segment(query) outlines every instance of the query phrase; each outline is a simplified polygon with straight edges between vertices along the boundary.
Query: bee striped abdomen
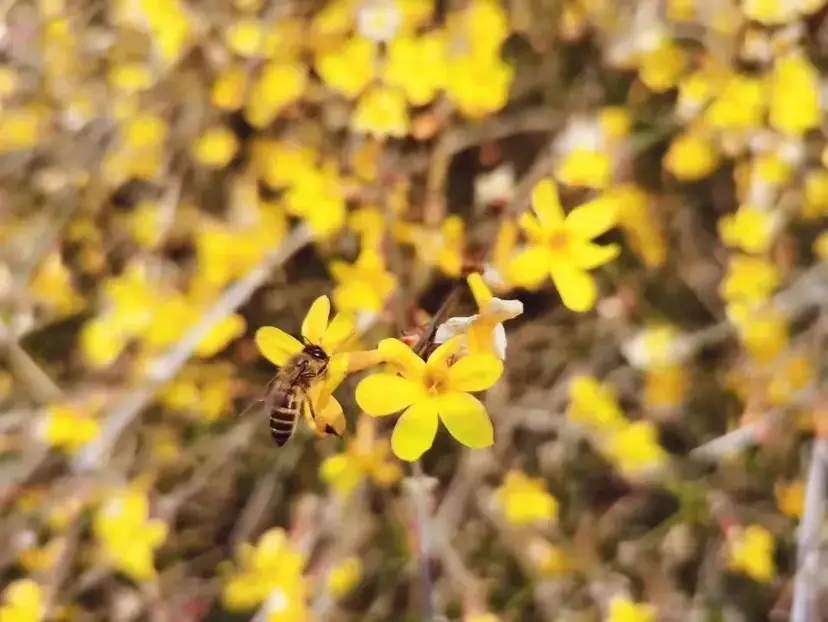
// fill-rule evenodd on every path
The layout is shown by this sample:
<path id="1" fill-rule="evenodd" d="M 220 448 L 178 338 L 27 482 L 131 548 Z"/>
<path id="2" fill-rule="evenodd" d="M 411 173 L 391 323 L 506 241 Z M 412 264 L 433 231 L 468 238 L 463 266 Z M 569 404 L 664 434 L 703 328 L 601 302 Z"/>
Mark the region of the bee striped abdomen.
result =
<path id="1" fill-rule="evenodd" d="M 279 391 L 275 392 L 272 402 L 272 407 L 270 411 L 270 427 L 273 440 L 277 445 L 282 446 L 289 440 L 293 433 L 298 418 L 301 404 L 297 390 L 290 390 L 288 391 Z"/>

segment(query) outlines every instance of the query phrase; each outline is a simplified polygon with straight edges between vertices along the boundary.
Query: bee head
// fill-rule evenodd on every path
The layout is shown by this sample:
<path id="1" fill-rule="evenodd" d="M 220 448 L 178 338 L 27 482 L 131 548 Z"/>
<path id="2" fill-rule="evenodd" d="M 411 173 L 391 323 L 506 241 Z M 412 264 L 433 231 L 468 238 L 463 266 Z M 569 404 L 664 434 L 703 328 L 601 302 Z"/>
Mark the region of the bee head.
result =
<path id="1" fill-rule="evenodd" d="M 328 362 L 329 357 L 325 350 L 319 346 L 310 343 L 306 343 L 304 348 L 304 352 L 313 358 L 319 361 Z"/>

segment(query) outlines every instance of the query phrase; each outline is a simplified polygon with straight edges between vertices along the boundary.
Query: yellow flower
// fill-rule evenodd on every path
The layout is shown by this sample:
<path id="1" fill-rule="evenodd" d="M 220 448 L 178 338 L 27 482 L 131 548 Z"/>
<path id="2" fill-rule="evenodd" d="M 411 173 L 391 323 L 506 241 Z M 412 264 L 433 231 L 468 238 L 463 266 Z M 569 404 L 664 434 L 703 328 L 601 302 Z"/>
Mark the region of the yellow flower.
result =
<path id="1" fill-rule="evenodd" d="M 828 170 L 821 167 L 807 172 L 805 176 L 803 193 L 802 214 L 804 218 L 816 218 L 828 216 Z"/>
<path id="2" fill-rule="evenodd" d="M 265 182 L 274 189 L 281 189 L 290 187 L 299 179 L 307 175 L 315 174 L 316 154 L 311 147 L 285 142 L 259 140 L 253 146 L 253 161 L 259 175 L 263 177 Z"/>
<path id="3" fill-rule="evenodd" d="M 356 438 L 348 440 L 345 451 L 328 457 L 322 463 L 320 469 L 321 478 L 330 486 L 334 493 L 342 497 L 348 497 L 364 479 L 369 478 L 381 486 L 388 486 L 398 481 L 401 475 L 400 465 L 389 456 L 391 446 L 386 442 L 360 438 L 362 430 L 371 421 L 360 419 Z"/>
<path id="4" fill-rule="evenodd" d="M 426 265 L 438 267 L 446 275 L 452 277 L 458 277 L 462 272 L 465 244 L 465 227 L 463 219 L 456 215 L 451 215 L 445 218 L 439 229 L 402 222 L 396 223 L 394 230 L 395 237 L 400 241 L 412 245 L 417 254 L 418 259 Z"/>
<path id="5" fill-rule="evenodd" d="M 558 546 L 552 544 L 541 538 L 537 537 L 532 539 L 528 545 L 527 556 L 534 569 L 541 577 L 550 578 L 559 578 L 572 571 L 575 565 L 571 556 Z"/>
<path id="6" fill-rule="evenodd" d="M 771 84 L 769 112 L 769 123 L 771 127 L 789 136 L 800 137 L 805 133 L 819 125 L 822 113 L 820 102 L 820 74 L 803 53 L 792 53 L 776 59 L 770 80 Z"/>
<path id="7" fill-rule="evenodd" d="M 705 111 L 704 118 L 707 124 L 711 127 L 719 129 L 750 129 L 762 126 L 767 104 L 766 82 L 761 79 L 737 73 L 730 76 L 723 86 L 718 96 Z"/>
<path id="8" fill-rule="evenodd" d="M 644 402 L 648 407 L 657 409 L 674 407 L 683 401 L 687 393 L 690 382 L 687 371 L 683 366 L 674 364 L 647 370 L 644 381 Z"/>
<path id="9" fill-rule="evenodd" d="M 687 64 L 687 55 L 683 49 L 673 41 L 664 38 L 660 43 L 644 53 L 639 61 L 639 76 L 643 84 L 656 93 L 662 93 L 676 86 Z"/>
<path id="10" fill-rule="evenodd" d="M 758 582 L 768 583 L 774 579 L 776 572 L 774 561 L 775 541 L 773 535 L 762 526 L 753 524 L 744 528 L 736 527 L 728 534 L 729 544 L 728 568 L 732 571 L 744 574 Z"/>
<path id="11" fill-rule="evenodd" d="M 100 430 L 100 422 L 93 416 L 96 414 L 90 404 L 73 405 L 67 404 L 56 404 L 48 407 L 44 419 L 41 423 L 39 434 L 44 441 L 51 446 L 73 453 L 97 437 Z"/>
<path id="12" fill-rule="evenodd" d="M 728 270 L 720 289 L 722 297 L 729 302 L 743 301 L 750 303 L 757 303 L 767 301 L 771 295 L 779 286 L 781 277 L 777 266 L 767 258 L 760 256 L 736 255 L 731 258 Z"/>
<path id="13" fill-rule="evenodd" d="M 777 505 L 780 510 L 784 515 L 797 520 L 801 518 L 804 507 L 804 497 L 805 487 L 802 480 L 797 480 L 790 482 L 786 482 L 780 481 L 775 484 L 774 489 Z"/>
<path id="14" fill-rule="evenodd" d="M 747 206 L 742 206 L 733 214 L 729 214 L 722 217 L 719 222 L 719 233 L 723 242 L 729 246 L 738 248 L 748 253 L 758 254 L 767 252 L 773 243 L 777 229 L 777 220 L 772 213 L 759 209 Z"/>
<path id="15" fill-rule="evenodd" d="M 531 478 L 521 471 L 511 470 L 507 474 L 503 484 L 496 492 L 496 497 L 507 521 L 511 524 L 517 526 L 523 526 L 530 525 L 544 521 L 553 521 L 558 519 L 558 502 L 556 498 L 547 492 L 544 482 L 541 478 Z"/>
<path id="16" fill-rule="evenodd" d="M 608 150 L 583 147 L 576 147 L 563 157 L 558 172 L 558 178 L 564 185 L 596 189 L 604 189 L 612 182 L 612 162 Z"/>
<path id="17" fill-rule="evenodd" d="M 504 291 L 512 289 L 513 284 L 509 280 L 509 266 L 516 249 L 518 237 L 518 228 L 514 220 L 503 220 L 497 233 L 492 252 L 492 263 L 485 266 L 483 279 L 487 284 L 498 291 Z"/>
<path id="18" fill-rule="evenodd" d="M 0 116 L 0 153 L 5 153 L 33 148 L 37 145 L 42 136 L 47 119 L 43 110 L 34 106 L 11 108 L 4 107 L 3 112 Z"/>
<path id="19" fill-rule="evenodd" d="M 220 110 L 233 111 L 241 109 L 245 102 L 248 82 L 248 75 L 243 65 L 230 65 L 221 72 L 216 78 L 212 86 L 210 100 L 212 105 Z"/>
<path id="20" fill-rule="evenodd" d="M 338 310 L 355 314 L 359 312 L 377 313 L 382 309 L 397 285 L 396 277 L 388 271 L 381 255 L 370 246 L 363 248 L 353 265 L 340 260 L 333 260 L 329 266 L 331 274 L 336 283 L 332 295 L 334 304 Z"/>
<path id="21" fill-rule="evenodd" d="M 510 266 L 510 277 L 514 282 L 535 288 L 550 274 L 565 306 L 574 311 L 586 311 L 592 308 L 598 296 L 597 284 L 587 271 L 609 262 L 617 256 L 620 250 L 616 244 L 601 246 L 591 240 L 615 226 L 617 217 L 614 204 L 599 199 L 583 204 L 564 216 L 555 185 L 551 180 L 543 180 L 534 188 L 532 195 L 532 208 L 535 215 L 525 213 L 521 215 L 520 224 L 529 239 L 529 247 L 514 257 Z"/>
<path id="22" fill-rule="evenodd" d="M 604 453 L 624 475 L 633 476 L 643 471 L 660 467 L 667 459 L 667 454 L 659 443 L 656 429 L 650 421 L 637 421 L 628 424 L 616 432 L 608 439 L 604 448 Z"/>
<path id="23" fill-rule="evenodd" d="M 622 351 L 629 362 L 637 368 L 650 369 L 683 362 L 692 354 L 691 344 L 676 328 L 670 325 L 653 325 L 645 327 L 622 345 Z"/>
<path id="24" fill-rule="evenodd" d="M 435 336 L 435 343 L 442 343 L 459 334 L 463 340 L 464 350 L 471 354 L 493 354 L 504 361 L 506 354 L 506 335 L 503 322 L 515 318 L 523 312 L 523 304 L 516 300 L 504 300 L 494 297 L 479 273 L 473 273 L 466 278 L 477 305 L 478 313 L 469 317 L 452 317 L 439 326 Z"/>
<path id="25" fill-rule="evenodd" d="M 828 260 L 828 232 L 822 232 L 814 241 L 812 250 L 816 257 L 823 261 Z"/>
<path id="26" fill-rule="evenodd" d="M 679 135 L 672 141 L 664 159 L 664 168 L 681 181 L 693 181 L 705 178 L 712 173 L 718 163 L 718 155 L 710 140 L 699 131 L 689 130 Z"/>
<path id="27" fill-rule="evenodd" d="M 228 128 L 222 126 L 209 129 L 197 139 L 193 146 L 192 153 L 195 160 L 205 166 L 212 168 L 223 168 L 228 165 L 239 149 L 239 141 L 235 134 Z"/>
<path id="28" fill-rule="evenodd" d="M 117 64 L 111 68 L 108 77 L 110 85 L 116 90 L 126 94 L 134 94 L 148 89 L 155 83 L 155 77 L 151 69 L 145 63 L 137 62 L 125 62 Z"/>
<path id="29" fill-rule="evenodd" d="M 347 219 L 348 228 L 355 232 L 359 236 L 360 244 L 360 248 L 364 251 L 367 249 L 374 253 L 379 253 L 381 245 L 386 234 L 387 215 L 376 206 L 372 205 L 360 207 L 350 212 Z M 381 143 L 371 143 L 378 145 Z"/>
<path id="30" fill-rule="evenodd" d="M 498 111 L 507 104 L 510 88 L 514 75 L 514 69 L 499 57 L 478 57 L 467 54 L 453 57 L 449 60 L 447 78 L 445 89 L 447 95 L 461 114 L 471 118 L 481 118 Z"/>
<path id="31" fill-rule="evenodd" d="M 382 140 L 388 137 L 403 138 L 409 133 L 410 125 L 408 110 L 404 94 L 401 90 L 382 85 L 378 85 L 373 87 L 361 96 L 351 119 L 351 127 L 355 132 L 368 134 Z"/>
<path id="32" fill-rule="evenodd" d="M 767 387 L 767 396 L 771 406 L 783 406 L 792 400 L 802 391 L 813 383 L 815 375 L 813 360 L 805 355 L 790 354 L 786 359 L 783 364 L 775 368 L 773 377 Z"/>
<path id="33" fill-rule="evenodd" d="M 452 363 L 461 344 L 459 339 L 455 338 L 439 346 L 429 357 L 427 362 L 417 357 L 409 347 L 395 339 L 386 339 L 380 342 L 378 351 L 403 374 L 377 373 L 362 380 L 356 388 L 356 400 L 360 407 L 371 416 L 384 416 L 405 409 L 395 426 L 392 436 L 392 450 L 401 460 L 416 461 L 434 442 L 440 419 L 454 438 L 464 445 L 474 448 L 489 447 L 494 441 L 493 426 L 483 404 L 469 393 L 487 390 L 498 380 L 503 370 L 503 363 L 492 354 L 467 355 Z"/>
<path id="34" fill-rule="evenodd" d="M 360 559 L 356 557 L 348 557 L 338 562 L 331 570 L 327 578 L 327 586 L 328 590 L 335 598 L 340 599 L 346 597 L 358 584 L 362 575 L 362 563 Z"/>
<path id="35" fill-rule="evenodd" d="M 644 190 L 632 184 L 613 187 L 602 196 L 604 200 L 617 203 L 618 224 L 624 233 L 631 248 L 641 259 L 648 268 L 655 269 L 663 266 L 667 258 L 667 243 L 657 213 L 653 208 L 650 198 Z"/>
<path id="36" fill-rule="evenodd" d="M 270 124 L 285 108 L 298 100 L 304 92 L 308 81 L 307 69 L 304 64 L 298 61 L 292 62 L 273 61 L 266 64 L 261 70 L 258 78 L 251 87 L 245 107 L 245 117 L 254 128 L 263 128 Z"/>
<path id="37" fill-rule="evenodd" d="M 230 611 L 243 611 L 251 609 L 273 596 L 281 594 L 284 600 L 280 613 L 305 607 L 306 590 L 303 572 L 306 561 L 304 555 L 294 549 L 288 541 L 284 531 L 278 528 L 273 528 L 263 533 L 255 547 L 243 543 L 238 552 L 239 568 L 229 579 L 224 587 L 222 598 L 224 604 Z"/>
<path id="38" fill-rule="evenodd" d="M 97 511 L 93 521 L 93 531 L 105 559 L 121 572 L 133 580 L 140 582 L 152 579 L 157 575 L 154 565 L 154 552 L 165 542 L 168 532 L 168 526 L 162 521 L 149 518 L 149 500 L 146 492 L 138 484 L 117 492 L 106 500 Z"/>
<path id="39" fill-rule="evenodd" d="M 44 619 L 45 611 L 45 595 L 43 589 L 35 582 L 29 579 L 19 579 L 9 583 L 3 592 L 3 599 L 4 603 L 0 608 L 0 622 L 40 622 Z"/>
<path id="40" fill-rule="evenodd" d="M 736 303 L 728 306 L 728 315 L 735 324 L 743 344 L 750 355 L 757 363 L 764 364 L 774 361 L 784 350 L 788 343 L 788 328 L 786 318 L 778 311 L 772 308 L 753 310 L 743 304 Z"/>
<path id="41" fill-rule="evenodd" d="M 801 3 L 791 2 L 784 0 L 743 0 L 742 5 L 742 10 L 748 19 L 756 21 L 766 26 L 779 26 L 796 20 L 801 9 L 799 7 Z M 814 4 L 814 11 L 822 3 L 818 0 Z"/>
<path id="42" fill-rule="evenodd" d="M 61 556 L 66 545 L 66 538 L 60 537 L 54 537 L 44 545 L 40 546 L 33 542 L 31 546 L 28 546 L 18 554 L 18 560 L 21 566 L 29 573 L 41 573 L 48 572 L 53 569 L 56 563 Z M 0 620 L 3 620 L 1 613 Z"/>
<path id="43" fill-rule="evenodd" d="M 349 39 L 339 48 L 326 51 L 319 55 L 316 60 L 316 69 L 325 84 L 349 98 L 354 99 L 370 84 L 375 74 L 375 60 L 377 53 L 377 47 L 374 42 L 364 38 L 354 37 Z"/>
<path id="44" fill-rule="evenodd" d="M 382 76 L 385 83 L 402 90 L 408 102 L 413 106 L 423 106 L 431 102 L 446 84 L 448 71 L 447 60 L 447 45 L 445 33 L 437 30 L 418 37 L 406 36 L 396 37 L 387 44 L 387 58 Z"/>
<path id="45" fill-rule="evenodd" d="M 210 363 L 206 364 L 191 364 L 185 367 L 174 380 L 160 389 L 158 396 L 159 403 L 173 412 L 192 413 L 206 421 L 211 422 L 233 411 L 233 405 L 235 377 L 232 366 L 220 363 Z"/>
<path id="46" fill-rule="evenodd" d="M 224 38 L 229 50 L 242 57 L 248 59 L 257 57 L 263 52 L 266 38 L 265 29 L 262 23 L 256 19 L 247 17 L 243 17 L 230 24 L 224 32 Z"/>
<path id="47" fill-rule="evenodd" d="M 58 251 L 49 254 L 33 276 L 30 288 L 32 294 L 36 301 L 52 309 L 60 316 L 69 315 L 78 311 L 84 307 L 84 301 L 74 288 L 71 272 L 67 269 L 62 260 Z"/>
<path id="48" fill-rule="evenodd" d="M 600 433 L 609 433 L 619 430 L 626 424 L 626 419 L 610 387 L 589 376 L 578 376 L 573 379 L 570 386 L 570 404 L 567 410 L 567 417 L 572 421 L 587 426 L 590 430 Z"/>
<path id="49" fill-rule="evenodd" d="M 509 34 L 509 27 L 508 16 L 503 5 L 495 0 L 471 0 L 462 10 L 451 13 L 447 19 L 447 28 L 452 39 L 458 39 L 464 47 L 473 55 L 477 57 L 495 57 L 499 52 L 502 44 Z"/>
<path id="50" fill-rule="evenodd" d="M 606 622 L 655 622 L 656 620 L 654 608 L 646 603 L 635 603 L 630 599 L 623 597 L 614 597 L 609 604 L 609 610 L 606 618 Z"/>
<path id="51" fill-rule="evenodd" d="M 338 232 L 345 225 L 346 207 L 343 183 L 333 165 L 329 165 L 317 170 L 308 172 L 297 180 L 285 195 L 285 208 L 292 215 L 304 219 L 311 231 L 320 238 L 328 237 Z"/>

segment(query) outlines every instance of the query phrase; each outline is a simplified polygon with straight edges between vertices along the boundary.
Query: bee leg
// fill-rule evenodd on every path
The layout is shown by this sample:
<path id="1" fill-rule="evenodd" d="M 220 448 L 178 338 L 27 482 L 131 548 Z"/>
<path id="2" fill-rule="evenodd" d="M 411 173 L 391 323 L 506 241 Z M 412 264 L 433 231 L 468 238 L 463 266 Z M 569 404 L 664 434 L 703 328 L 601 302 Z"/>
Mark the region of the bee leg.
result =
<path id="1" fill-rule="evenodd" d="M 313 421 L 315 431 L 321 435 L 332 435 L 342 438 L 333 427 L 318 418 L 315 412 L 312 401 L 309 397 L 306 402 L 310 413 L 311 418 Z M 321 422 L 322 426 L 319 426 Z"/>

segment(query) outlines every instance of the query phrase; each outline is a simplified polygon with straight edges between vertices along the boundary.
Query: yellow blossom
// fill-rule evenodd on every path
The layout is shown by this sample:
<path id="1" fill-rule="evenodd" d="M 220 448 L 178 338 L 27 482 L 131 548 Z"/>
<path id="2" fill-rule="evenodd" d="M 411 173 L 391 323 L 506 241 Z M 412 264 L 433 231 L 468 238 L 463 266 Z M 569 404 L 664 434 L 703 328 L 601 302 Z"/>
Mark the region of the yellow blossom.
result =
<path id="1" fill-rule="evenodd" d="M 458 277 L 462 272 L 465 244 L 465 225 L 463 219 L 456 215 L 447 216 L 439 228 L 434 228 L 402 222 L 395 223 L 394 233 L 397 239 L 413 246 L 419 259 L 426 265 L 439 267 L 444 274 L 451 277 Z"/>
<path id="2" fill-rule="evenodd" d="M 610 387 L 589 376 L 576 376 L 570 384 L 570 404 L 567 410 L 567 417 L 572 421 L 586 426 L 592 431 L 600 433 L 611 433 L 622 428 L 626 423 L 623 413 Z"/>
<path id="3" fill-rule="evenodd" d="M 363 429 L 369 422 L 358 421 L 357 437 L 348 440 L 345 451 L 328 457 L 323 462 L 320 468 L 320 476 L 338 496 L 348 497 L 364 479 L 370 478 L 380 486 L 388 486 L 399 480 L 402 472 L 399 464 L 390 457 L 390 445 L 385 441 L 376 441 L 372 438 L 366 438 Z"/>
<path id="4" fill-rule="evenodd" d="M 386 339 L 380 342 L 378 349 L 403 375 L 384 372 L 371 375 L 361 381 L 356 390 L 356 400 L 360 407 L 370 416 L 385 416 L 406 409 L 396 423 L 392 436 L 392 449 L 397 456 L 406 461 L 415 461 L 433 444 L 439 421 L 443 422 L 450 434 L 462 444 L 474 448 L 489 447 L 495 439 L 492 423 L 482 403 L 469 393 L 489 389 L 499 378 L 503 370 L 503 364 L 496 356 L 484 354 L 470 355 L 454 360 L 461 345 L 459 338 L 454 338 L 439 346 L 429 357 L 427 362 L 417 357 L 408 346 L 396 339 Z"/>
<path id="5" fill-rule="evenodd" d="M 779 26 L 796 20 L 800 13 L 804 13 L 816 11 L 825 4 L 823 0 L 810 0 L 804 3 L 798 2 L 789 2 L 785 0 L 742 0 L 742 9 L 746 17 L 767 26 Z"/>
<path id="6" fill-rule="evenodd" d="M 676 86 L 687 64 L 687 55 L 682 48 L 673 41 L 665 39 L 660 44 L 645 52 L 639 60 L 639 76 L 642 82 L 651 90 L 658 93 L 664 92 Z"/>
<path id="7" fill-rule="evenodd" d="M 667 241 L 659 221 L 658 215 L 650 198 L 644 190 L 632 184 L 616 186 L 605 193 L 602 199 L 617 203 L 618 224 L 624 233 L 632 250 L 637 254 L 648 268 L 655 269 L 663 266 L 667 258 Z"/>
<path id="8" fill-rule="evenodd" d="M 352 265 L 340 260 L 333 260 L 328 267 L 336 284 L 332 294 L 333 302 L 338 310 L 355 314 L 360 312 L 377 313 L 383 308 L 397 284 L 396 277 L 388 270 L 382 257 L 376 250 L 369 246 L 363 248 L 356 261 Z"/>
<path id="9" fill-rule="evenodd" d="M 656 622 L 655 611 L 652 606 L 645 603 L 636 603 L 629 599 L 624 597 L 615 597 L 610 602 L 605 622 Z"/>
<path id="10" fill-rule="evenodd" d="M 0 622 L 42 622 L 46 611 L 44 591 L 37 583 L 29 579 L 18 579 L 9 583 L 3 592 L 3 603 L 0 607 Z"/>
<path id="11" fill-rule="evenodd" d="M 401 89 L 409 103 L 414 106 L 423 106 L 431 102 L 446 84 L 448 71 L 447 60 L 447 44 L 445 34 L 439 30 L 417 37 L 405 36 L 397 37 L 388 43 L 387 58 L 384 68 L 383 79 L 386 84 Z"/>
<path id="12" fill-rule="evenodd" d="M 542 577 L 549 578 L 559 578 L 572 571 L 575 565 L 572 557 L 560 547 L 556 546 L 541 538 L 533 538 L 530 542 L 528 546 L 527 556 L 536 572 Z"/>
<path id="13" fill-rule="evenodd" d="M 191 413 L 206 421 L 213 421 L 233 411 L 234 386 L 235 380 L 232 367 L 221 363 L 209 363 L 205 364 L 191 364 L 185 367 L 176 378 L 160 389 L 158 396 L 159 403 L 174 412 Z"/>
<path id="14" fill-rule="evenodd" d="M 501 46 L 509 34 L 508 16 L 502 4 L 496 0 L 471 0 L 462 10 L 451 13 L 447 20 L 447 25 L 450 36 L 458 38 L 469 53 L 479 58 L 487 57 L 492 58 L 498 54 Z"/>
<path id="15" fill-rule="evenodd" d="M 781 278 L 778 267 L 767 258 L 761 256 L 741 255 L 734 255 L 730 261 L 726 275 L 720 289 L 722 297 L 729 302 L 741 301 L 755 303 L 767 301 L 771 294 L 778 288 Z"/>
<path id="16" fill-rule="evenodd" d="M 40 427 L 40 435 L 47 444 L 71 453 L 76 451 L 98 436 L 100 425 L 90 404 L 71 405 L 67 404 L 56 404 L 48 407 Z"/>
<path id="17" fill-rule="evenodd" d="M 316 154 L 311 147 L 288 142 L 268 141 L 260 140 L 254 143 L 253 154 L 253 161 L 258 173 L 268 185 L 275 189 L 280 189 L 290 187 L 298 180 L 307 175 L 315 174 Z"/>
<path id="18" fill-rule="evenodd" d="M 687 370 L 681 365 L 674 364 L 647 370 L 644 379 L 644 402 L 648 407 L 657 409 L 674 407 L 683 401 L 687 394 L 690 382 Z"/>
<path id="19" fill-rule="evenodd" d="M 71 273 L 66 267 L 57 251 L 49 254 L 35 273 L 32 279 L 30 290 L 36 301 L 48 307 L 60 316 L 69 315 L 83 308 L 84 302 L 73 286 Z"/>
<path id="20" fill-rule="evenodd" d="M 534 214 L 522 213 L 520 224 L 529 239 L 529 247 L 516 255 L 510 265 L 510 277 L 514 282 L 535 288 L 550 274 L 565 306 L 573 311 L 586 311 L 592 308 L 598 296 L 597 285 L 588 271 L 609 262 L 618 255 L 620 248 L 614 244 L 604 246 L 595 244 L 592 240 L 615 226 L 617 218 L 616 209 L 611 203 L 603 202 L 599 199 L 583 204 L 565 215 L 561 206 L 555 184 L 550 180 L 543 180 L 535 187 L 532 194 L 532 207 Z"/>
<path id="21" fill-rule="evenodd" d="M 612 163 L 609 153 L 604 149 L 597 149 L 582 147 L 576 147 L 563 157 L 557 175 L 561 183 L 571 186 L 598 189 L 605 189 L 612 182 Z"/>
<path id="22" fill-rule="evenodd" d="M 788 343 L 788 328 L 786 318 L 778 311 L 772 308 L 752 310 L 743 305 L 731 304 L 728 308 L 728 315 L 736 325 L 740 338 L 751 357 L 760 364 L 767 364 L 776 359 L 784 350 Z"/>
<path id="23" fill-rule="evenodd" d="M 718 163 L 718 156 L 710 140 L 698 131 L 690 130 L 679 135 L 672 141 L 664 159 L 664 168 L 681 181 L 692 181 L 705 178 L 715 169 Z"/>
<path id="24" fill-rule="evenodd" d="M 109 82 L 114 89 L 126 94 L 134 94 L 148 89 L 155 83 L 155 77 L 151 69 L 145 63 L 135 62 L 118 63 L 111 68 L 108 76 Z"/>
<path id="25" fill-rule="evenodd" d="M 156 576 L 154 565 L 154 553 L 166 539 L 168 531 L 167 525 L 160 520 L 149 518 L 149 498 L 141 486 L 135 485 L 115 493 L 105 500 L 96 513 L 93 523 L 93 530 L 102 554 L 106 560 L 122 573 L 138 582 L 150 580 Z"/>
<path id="26" fill-rule="evenodd" d="M 331 570 L 327 578 L 327 588 L 334 597 L 340 599 L 346 597 L 358 584 L 362 575 L 362 563 L 360 559 L 356 557 L 347 557 L 336 564 Z"/>
<path id="27" fill-rule="evenodd" d="M 813 246 L 813 251 L 817 258 L 823 261 L 828 260 L 828 232 L 822 232 L 815 240 Z"/>
<path id="28" fill-rule="evenodd" d="M 821 167 L 816 169 L 808 171 L 805 175 L 803 194 L 803 199 L 801 210 L 802 216 L 809 219 L 828 216 L 828 170 Z"/>
<path id="29" fill-rule="evenodd" d="M 221 72 L 216 78 L 212 86 L 210 100 L 212 105 L 220 110 L 233 111 L 241 109 L 246 99 L 246 91 L 248 83 L 248 76 L 245 68 L 241 65 L 230 65 Z"/>
<path id="30" fill-rule="evenodd" d="M 263 51 L 266 37 L 264 25 L 256 19 L 247 17 L 243 17 L 230 24 L 224 32 L 224 38 L 229 50 L 244 58 L 254 58 L 260 55 Z"/>
<path id="31" fill-rule="evenodd" d="M 729 246 L 738 248 L 748 253 L 763 253 L 769 250 L 774 240 L 777 229 L 777 222 L 772 213 L 748 206 L 742 206 L 734 213 L 722 217 L 719 222 L 719 232 L 723 242 Z"/>
<path id="32" fill-rule="evenodd" d="M 13 108 L 4 107 L 3 112 L 0 116 L 0 153 L 4 153 L 29 149 L 35 147 L 41 139 L 45 127 L 46 117 L 42 109 L 32 106 L 27 107 Z"/>
<path id="33" fill-rule="evenodd" d="M 648 421 L 637 421 L 626 425 L 608 438 L 604 447 L 604 453 L 624 475 L 634 476 L 640 472 L 659 467 L 667 460 L 668 455 L 659 443 L 657 431 L 653 424 Z"/>
<path id="34" fill-rule="evenodd" d="M 244 611 L 254 608 L 272 596 L 281 594 L 283 598 L 282 614 L 288 610 L 303 610 L 306 606 L 306 592 L 304 576 L 305 557 L 288 542 L 285 533 L 282 529 L 275 528 L 267 531 L 262 535 L 255 547 L 243 543 L 238 552 L 239 568 L 229 578 L 223 589 L 222 599 L 226 607 L 232 611 Z"/>
<path id="35" fill-rule="evenodd" d="M 800 354 L 790 354 L 785 360 L 783 364 L 775 367 L 773 376 L 767 388 L 767 396 L 771 406 L 782 406 L 792 401 L 803 391 L 813 384 L 815 375 L 813 359 Z"/>
<path id="36" fill-rule="evenodd" d="M 327 51 L 319 55 L 316 60 L 316 69 L 325 84 L 349 98 L 354 99 L 368 86 L 375 74 L 375 58 L 377 53 L 376 44 L 368 39 L 358 37 L 354 37 L 347 40 L 340 48 Z"/>
<path id="37" fill-rule="evenodd" d="M 285 207 L 291 215 L 304 219 L 312 232 L 320 238 L 328 237 L 338 232 L 345 225 L 346 209 L 343 183 L 334 166 L 328 165 L 314 171 L 310 171 L 298 179 L 285 195 Z"/>
<path id="38" fill-rule="evenodd" d="M 523 304 L 516 300 L 503 300 L 494 296 L 479 273 L 472 273 L 466 278 L 478 308 L 478 313 L 469 317 L 452 317 L 438 327 L 435 337 L 435 343 L 443 343 L 458 334 L 463 339 L 464 351 L 473 354 L 493 354 L 502 360 L 506 357 L 506 335 L 503 322 L 515 318 L 523 312 Z"/>
<path id="39" fill-rule="evenodd" d="M 293 62 L 284 62 L 276 60 L 268 63 L 262 67 L 258 78 L 251 87 L 245 107 L 245 117 L 254 128 L 263 128 L 270 124 L 285 108 L 298 100 L 305 90 L 308 80 L 307 70 L 304 64 L 297 61 Z"/>
<path id="40" fill-rule="evenodd" d="M 704 116 L 706 123 L 711 127 L 719 129 L 749 129 L 762 126 L 767 101 L 766 84 L 761 79 L 737 73 L 732 75 L 723 86 L 718 96 L 705 111 Z"/>
<path id="41" fill-rule="evenodd" d="M 29 573 L 39 573 L 50 572 L 60 558 L 66 545 L 66 539 L 62 537 L 55 537 L 40 547 L 35 544 L 27 547 L 18 554 L 18 560 L 21 566 Z M 2 615 L 0 615 L 0 620 L 3 620 Z"/>
<path id="42" fill-rule="evenodd" d="M 409 133 L 409 115 L 404 93 L 400 90 L 382 85 L 378 85 L 373 87 L 361 96 L 351 119 L 351 127 L 355 132 L 367 134 L 379 139 L 383 139 L 388 137 L 403 138 Z"/>
<path id="43" fill-rule="evenodd" d="M 466 54 L 453 57 L 449 60 L 447 78 L 445 89 L 447 95 L 461 114 L 471 118 L 480 118 L 498 111 L 504 107 L 508 99 L 510 87 L 514 76 L 514 69 L 504 61 L 497 57 L 487 57 L 481 58 Z"/>
<path id="44" fill-rule="evenodd" d="M 822 114 L 820 102 L 820 74 L 803 53 L 792 53 L 776 59 L 771 77 L 771 85 L 769 109 L 769 125 L 784 134 L 798 137 L 819 125 Z"/>
<path id="45" fill-rule="evenodd" d="M 804 507 L 805 486 L 802 480 L 797 480 L 790 482 L 778 481 L 774 487 L 774 492 L 778 508 L 784 515 L 797 520 L 801 518 Z"/>
<path id="46" fill-rule="evenodd" d="M 510 470 L 506 475 L 503 485 L 496 491 L 496 497 L 507 521 L 511 524 L 517 526 L 531 525 L 543 521 L 557 520 L 558 515 L 558 502 L 556 498 L 547 492 L 544 482 L 539 478 L 531 478 L 521 471 Z"/>
<path id="47" fill-rule="evenodd" d="M 192 155 L 196 161 L 210 168 L 223 168 L 230 162 L 235 155 L 239 147 L 239 140 L 232 131 L 225 127 L 216 127 L 209 129 L 199 137 L 193 146 Z"/>
<path id="48" fill-rule="evenodd" d="M 513 284 L 509 280 L 509 266 L 516 249 L 518 237 L 518 228 L 515 222 L 510 219 L 502 222 L 496 236 L 492 253 L 492 263 L 485 266 L 483 278 L 486 283 L 497 291 L 504 291 L 512 288 Z"/>
<path id="49" fill-rule="evenodd" d="M 774 579 L 776 572 L 774 560 L 775 542 L 773 535 L 764 527 L 753 524 L 744 528 L 736 527 L 728 535 L 729 542 L 728 553 L 728 568 L 732 571 L 745 574 L 756 581 L 766 583 Z"/>

